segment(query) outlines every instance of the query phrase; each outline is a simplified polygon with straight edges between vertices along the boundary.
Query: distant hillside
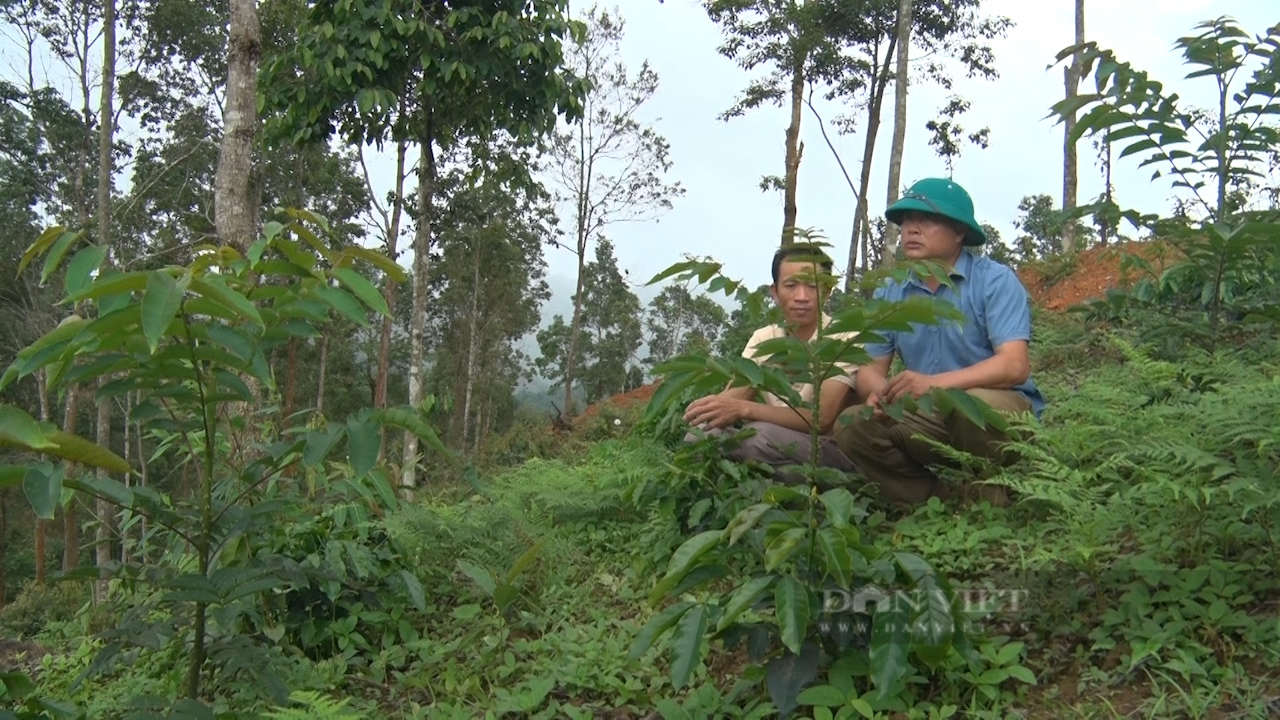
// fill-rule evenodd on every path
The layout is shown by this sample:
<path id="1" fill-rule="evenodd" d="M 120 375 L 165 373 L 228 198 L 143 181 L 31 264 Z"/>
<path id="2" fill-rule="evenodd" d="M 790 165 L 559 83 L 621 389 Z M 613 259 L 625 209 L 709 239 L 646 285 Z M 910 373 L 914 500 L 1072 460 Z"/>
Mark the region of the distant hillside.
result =
<path id="1" fill-rule="evenodd" d="M 558 388 L 555 392 L 550 392 L 548 383 L 526 385 L 517 390 L 514 395 L 519 408 L 554 416 L 557 408 L 563 409 L 563 391 Z M 585 406 L 585 398 L 581 391 L 575 393 L 576 404 L 580 407 Z"/>

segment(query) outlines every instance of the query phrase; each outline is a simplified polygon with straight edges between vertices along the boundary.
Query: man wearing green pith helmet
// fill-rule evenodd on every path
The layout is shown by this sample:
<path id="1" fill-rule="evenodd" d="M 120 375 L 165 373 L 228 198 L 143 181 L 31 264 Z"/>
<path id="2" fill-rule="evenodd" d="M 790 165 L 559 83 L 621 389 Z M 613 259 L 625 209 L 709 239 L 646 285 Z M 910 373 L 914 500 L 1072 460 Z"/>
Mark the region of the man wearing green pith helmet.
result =
<path id="1" fill-rule="evenodd" d="M 902 252 L 908 260 L 936 262 L 947 268 L 953 288 L 913 274 L 906 281 L 892 281 L 876 290 L 875 297 L 892 302 L 916 296 L 933 297 L 953 304 L 965 317 L 963 324 L 916 325 L 909 331 L 883 332 L 885 343 L 868 343 L 865 348 L 874 361 L 856 373 L 856 390 L 865 405 L 874 408 L 871 418 L 858 417 L 836 433 L 836 445 L 868 479 L 878 485 L 882 496 L 894 502 L 914 504 L 946 493 L 930 468 L 946 461 L 923 437 L 978 455 L 999 459 L 1001 437 L 992 429 L 978 427 L 959 413 L 909 414 L 897 422 L 883 412 L 884 406 L 909 396 L 918 398 L 935 388 L 960 388 L 1004 413 L 1043 412 L 1044 399 L 1031 377 L 1029 354 L 1031 319 L 1028 294 L 1011 268 L 969 250 L 986 242 L 986 234 L 976 220 L 971 196 L 958 184 L 948 179 L 928 178 L 919 181 L 885 211 L 886 220 L 900 226 Z M 890 377 L 889 372 L 895 355 L 900 356 L 906 370 Z"/>

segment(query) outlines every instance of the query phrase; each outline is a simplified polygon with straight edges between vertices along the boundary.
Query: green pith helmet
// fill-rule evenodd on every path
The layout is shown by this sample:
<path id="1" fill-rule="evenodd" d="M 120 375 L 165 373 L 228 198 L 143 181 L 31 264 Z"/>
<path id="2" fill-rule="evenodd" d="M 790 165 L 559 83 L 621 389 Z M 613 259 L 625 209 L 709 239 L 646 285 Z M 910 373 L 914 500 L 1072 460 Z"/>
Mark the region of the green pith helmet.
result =
<path id="1" fill-rule="evenodd" d="M 969 229 L 962 242 L 967 246 L 979 246 L 987 240 L 985 232 L 975 219 L 973 202 L 969 194 L 963 187 L 951 180 L 939 178 L 925 178 L 914 183 L 901 198 L 886 209 L 885 216 L 888 221 L 900 225 L 902 217 L 907 211 L 916 211 L 944 216 L 964 224 Z"/>

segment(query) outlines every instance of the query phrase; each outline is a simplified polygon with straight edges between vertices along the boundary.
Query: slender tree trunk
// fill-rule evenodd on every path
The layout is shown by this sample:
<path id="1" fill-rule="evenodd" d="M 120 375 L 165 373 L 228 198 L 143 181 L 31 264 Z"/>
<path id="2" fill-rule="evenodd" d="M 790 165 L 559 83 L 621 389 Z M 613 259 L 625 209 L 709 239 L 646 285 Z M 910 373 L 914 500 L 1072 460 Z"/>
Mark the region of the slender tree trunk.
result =
<path id="1" fill-rule="evenodd" d="M 420 139 L 419 182 L 417 193 L 418 221 L 414 238 L 413 307 L 410 325 L 411 362 L 409 370 L 409 403 L 416 411 L 424 400 L 423 366 L 425 359 L 424 341 L 429 288 L 430 252 L 432 237 L 432 209 L 436 174 L 431 113 L 428 109 L 427 128 Z M 410 432 L 405 433 L 401 485 L 409 489 L 416 485 L 417 451 L 418 447 L 417 436 Z"/>
<path id="2" fill-rule="evenodd" d="M 1077 208 L 1078 176 L 1078 160 L 1076 143 L 1070 140 L 1076 126 L 1076 115 L 1074 111 L 1065 118 L 1064 129 L 1063 197 L 1062 206 L 1065 213 Z M 1064 69 L 1065 95 L 1068 99 L 1076 96 L 1081 79 L 1081 69 L 1080 53 L 1076 52 L 1073 57 L 1071 65 Z M 1084 0 L 1075 0 L 1075 44 L 1082 44 L 1084 40 Z M 1075 222 L 1069 221 L 1064 226 L 1062 232 L 1062 246 L 1065 253 L 1074 250 L 1077 242 Z"/>
<path id="3" fill-rule="evenodd" d="M 7 496 L 8 490 L 0 490 L 0 608 L 4 607 L 6 600 L 7 574 L 6 570 L 8 563 L 8 534 L 7 515 L 8 501 Z"/>
<path id="4" fill-rule="evenodd" d="M 571 419 L 574 414 L 573 383 L 577 369 L 578 352 L 582 327 L 582 303 L 584 291 L 585 259 L 585 242 L 580 241 L 578 259 L 577 280 L 574 299 L 574 309 L 570 344 L 565 365 L 564 390 L 564 416 Z"/>
<path id="5" fill-rule="evenodd" d="M 139 486 L 148 487 L 148 462 L 145 450 L 140 420 L 135 426 L 140 473 L 139 478 Z M 147 535 L 147 519 L 144 515 L 139 521 L 139 552 L 144 554 L 146 549 L 145 542 Z M 142 393 L 138 391 L 138 402 L 141 403 Z"/>
<path id="6" fill-rule="evenodd" d="M 69 571 L 75 569 L 78 565 L 80 538 L 75 500 L 74 495 L 67 505 L 63 517 L 64 547 L 62 567 L 63 571 Z M 75 433 L 79 408 L 79 385 L 73 385 L 68 389 L 63 428 L 64 432 Z M 66 474 L 71 475 L 78 471 L 78 465 L 67 463 Z"/>
<path id="7" fill-rule="evenodd" d="M 1109 131 L 1104 140 L 1104 185 L 1105 200 L 1108 205 L 1114 203 L 1112 180 L 1112 151 Z M 1101 219 L 1100 228 L 1100 244 L 1105 247 L 1109 242 L 1111 231 L 1110 222 L 1105 216 Z"/>
<path id="8" fill-rule="evenodd" d="M 380 332 L 377 376 L 374 395 L 374 407 L 383 409 L 388 405 L 387 396 L 391 332 L 395 306 L 396 284 L 389 275 L 384 284 L 384 297 L 392 313 L 383 319 Z M 403 190 L 405 175 L 406 150 L 407 144 L 405 140 L 397 142 L 395 187 L 392 210 L 386 240 L 386 252 L 393 261 L 397 259 L 397 243 L 403 205 Z"/>
<path id="9" fill-rule="evenodd" d="M 297 367 L 297 338 L 293 337 L 287 342 L 286 351 L 286 363 L 287 367 L 283 401 L 282 424 L 287 425 L 295 410 Z"/>
<path id="10" fill-rule="evenodd" d="M 464 450 L 468 447 L 468 430 L 470 426 L 472 401 L 476 372 L 478 337 L 478 294 L 480 283 L 480 248 L 475 248 L 472 285 L 471 309 L 469 321 L 468 348 L 462 422 L 462 446 Z"/>
<path id="11" fill-rule="evenodd" d="M 327 329 L 321 336 L 320 354 L 317 385 L 317 395 L 315 412 L 319 415 L 323 415 L 326 391 L 327 365 L 328 357 L 329 335 Z"/>
<path id="12" fill-rule="evenodd" d="M 257 121 L 257 77 L 261 48 L 260 32 L 256 0 L 230 0 L 230 20 L 227 55 L 228 69 L 223 120 L 223 134 L 215 180 L 215 222 L 218 235 L 222 242 L 245 253 L 252 242 L 255 232 L 255 213 L 250 179 L 252 171 L 252 150 Z"/>
<path id="13" fill-rule="evenodd" d="M 46 575 L 46 544 L 47 522 L 37 517 L 35 527 L 34 548 L 35 580 L 36 584 L 44 584 Z M 50 422 L 51 413 L 47 385 L 47 369 L 41 369 L 36 373 L 38 388 L 40 418 L 42 422 Z"/>
<path id="14" fill-rule="evenodd" d="M 563 414 L 566 419 L 572 418 L 574 414 L 573 386 L 575 379 L 582 318 L 582 305 L 587 246 L 591 230 L 590 201 L 594 170 L 593 160 L 589 146 L 587 124 L 591 116 L 589 106 L 583 120 L 579 122 L 579 142 L 576 229 L 577 275 L 570 343 L 564 368 L 564 407 Z"/>
<path id="15" fill-rule="evenodd" d="M 799 138 L 802 115 L 804 84 L 804 65 L 807 53 L 798 49 L 792 70 L 790 123 L 786 131 L 786 145 L 784 191 L 784 219 L 780 244 L 784 245 L 794 240 L 796 227 L 797 209 L 796 195 L 798 182 L 798 173 L 803 147 Z"/>
<path id="16" fill-rule="evenodd" d="M 132 392 L 125 392 L 125 400 L 122 445 L 122 457 L 128 464 L 132 458 L 131 427 L 128 420 L 131 415 L 133 404 L 133 396 Z M 118 534 L 121 547 L 120 558 L 122 563 L 128 563 L 130 555 L 129 540 L 125 522 L 121 522 Z M 127 473 L 124 477 L 124 484 L 127 488 L 132 486 L 132 475 Z M 122 519 L 126 517 L 125 511 L 121 511 Z M 132 514 L 127 517 L 132 518 Z"/>
<path id="17" fill-rule="evenodd" d="M 895 82 L 895 119 L 890 161 L 886 207 L 898 199 L 901 180 L 901 167 L 907 124 L 908 66 L 913 15 L 913 0 L 900 0 L 898 10 Z M 898 228 L 892 224 L 888 224 L 881 263 L 884 267 L 893 264 L 898 244 Z"/>
<path id="18" fill-rule="evenodd" d="M 875 63 L 872 69 L 872 80 L 868 102 L 866 133 L 858 193 L 858 201 L 851 236 L 850 253 L 846 270 L 845 292 L 851 291 L 859 255 L 858 248 L 861 243 L 864 272 L 870 270 L 869 245 L 865 239 L 869 233 L 864 231 L 869 222 L 868 196 L 875 146 L 881 119 L 883 102 L 890 75 L 890 60 L 894 55 L 897 39 L 896 34 L 889 38 L 884 65 L 879 65 L 878 47 L 875 52 Z"/>
<path id="19" fill-rule="evenodd" d="M 98 184 L 97 189 L 98 239 L 101 247 L 108 248 L 111 244 L 112 216 L 113 138 L 116 47 L 115 0 L 104 0 L 103 5 L 103 77 L 101 89 Z M 95 586 L 95 595 L 100 602 L 107 597 L 109 573 L 106 569 L 112 559 L 113 505 L 102 499 L 95 499 L 95 511 L 98 521 L 95 536 L 95 563 L 99 569 L 99 578 Z M 111 443 L 111 399 L 105 397 L 98 400 L 95 441 L 100 447 L 109 448 Z M 110 476 L 106 469 L 98 468 L 97 473 L 99 480 Z M 99 379 L 99 389 L 109 380 L 104 376 Z"/>

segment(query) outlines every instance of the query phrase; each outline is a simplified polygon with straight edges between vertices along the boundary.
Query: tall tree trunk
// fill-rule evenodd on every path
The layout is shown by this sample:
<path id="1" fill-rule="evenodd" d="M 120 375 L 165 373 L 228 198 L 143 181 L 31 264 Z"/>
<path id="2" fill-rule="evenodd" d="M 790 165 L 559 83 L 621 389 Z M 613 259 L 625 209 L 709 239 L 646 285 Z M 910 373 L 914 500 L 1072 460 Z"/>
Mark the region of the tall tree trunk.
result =
<path id="1" fill-rule="evenodd" d="M 137 455 L 140 469 L 139 486 L 148 487 L 148 463 L 144 445 L 144 441 L 140 420 L 135 425 L 135 433 L 137 440 Z M 144 514 L 139 520 L 139 553 L 145 553 L 146 548 L 144 542 L 147 535 L 147 519 Z M 140 390 L 137 395 L 139 404 L 142 398 L 142 394 Z"/>
<path id="2" fill-rule="evenodd" d="M 1114 202 L 1112 180 L 1112 150 L 1110 136 L 1108 131 L 1103 141 L 1104 149 L 1103 153 L 1104 171 L 1104 192 L 1105 202 L 1109 205 Z M 1109 242 L 1111 231 L 1110 221 L 1104 215 L 1100 222 L 1100 244 L 1105 247 Z"/>
<path id="3" fill-rule="evenodd" d="M 8 563 L 8 533 L 7 516 L 8 500 L 6 496 L 9 490 L 0 490 L 0 608 L 4 607 L 6 600 L 7 574 L 6 570 Z"/>
<path id="4" fill-rule="evenodd" d="M 124 417 L 122 443 L 122 457 L 128 464 L 132 457 L 131 427 L 128 419 L 131 415 L 133 406 L 133 396 L 132 392 L 125 392 L 125 398 Z M 121 547 L 120 558 L 122 563 L 128 563 L 130 555 L 129 540 L 125 522 L 121 522 L 118 534 Z M 131 474 L 125 474 L 124 479 L 124 484 L 127 488 L 132 486 Z M 121 511 L 121 517 L 125 519 L 125 512 Z"/>
<path id="5" fill-rule="evenodd" d="M 912 0 L 900 0 L 898 10 L 895 82 L 895 119 L 890 161 L 886 207 L 898 199 L 901 180 L 901 167 L 907 123 L 907 106 L 910 39 L 913 21 Z M 887 228 L 881 263 L 885 267 L 893 264 L 898 244 L 898 228 L 891 223 Z"/>
<path id="6" fill-rule="evenodd" d="M 473 268 L 471 307 L 469 322 L 468 347 L 462 423 L 462 449 L 467 450 L 471 413 L 472 401 L 476 372 L 478 337 L 478 293 L 480 282 L 480 247 L 473 253 L 475 261 Z"/>
<path id="7" fill-rule="evenodd" d="M 64 547 L 62 567 L 63 571 L 69 571 L 75 569 L 78 565 L 80 537 L 75 500 L 74 495 L 67 505 L 63 517 Z M 63 427 L 64 432 L 73 434 L 76 432 L 79 407 L 79 386 L 74 384 L 68 389 Z M 66 473 L 71 475 L 77 472 L 77 465 L 68 463 Z"/>
<path id="8" fill-rule="evenodd" d="M 257 121 L 257 77 L 261 48 L 260 31 L 255 0 L 230 0 L 230 20 L 227 56 L 228 70 L 223 121 L 223 134 L 215 180 L 215 224 L 220 241 L 245 253 L 252 242 L 255 232 L 255 213 L 250 184 L 253 143 Z"/>
<path id="9" fill-rule="evenodd" d="M 323 415 L 326 390 L 327 366 L 328 357 L 329 335 L 327 330 L 321 334 L 321 340 L 317 387 L 317 394 L 315 412 L 319 415 Z"/>
<path id="10" fill-rule="evenodd" d="M 792 70 L 790 123 L 786 131 L 786 145 L 784 191 L 784 220 L 780 243 L 784 245 L 794 240 L 796 227 L 797 209 L 796 195 L 798 180 L 798 173 L 803 147 L 799 139 L 802 114 L 804 83 L 804 65 L 806 58 L 806 51 L 802 48 L 797 50 Z"/>
<path id="11" fill-rule="evenodd" d="M 879 64 L 878 46 L 875 50 L 869 99 L 866 132 L 855 215 L 851 236 L 850 251 L 846 272 L 845 291 L 850 292 L 857 267 L 858 250 L 861 243 L 864 272 L 870 269 L 869 246 L 865 239 L 870 234 L 864 230 L 869 223 L 868 195 L 875 147 L 881 119 L 883 102 L 890 76 L 890 60 L 894 55 L 897 39 L 896 34 L 890 37 L 883 66 Z"/>
<path id="12" fill-rule="evenodd" d="M 297 338 L 293 337 L 287 342 L 286 361 L 287 370 L 286 374 L 283 404 L 282 423 L 286 426 L 290 422 L 289 418 L 293 415 L 295 408 L 297 368 Z"/>
<path id="13" fill-rule="evenodd" d="M 106 248 L 111 246 L 113 155 L 114 119 L 113 100 L 115 89 L 116 38 L 115 17 L 115 0 L 104 0 L 103 5 L 103 77 L 101 89 L 101 105 L 99 123 L 99 159 L 97 192 L 98 238 L 100 246 Z M 98 497 L 94 503 L 98 522 L 95 535 L 95 562 L 99 570 L 99 578 L 95 586 L 95 594 L 100 602 L 106 598 L 109 576 L 106 569 L 112 559 L 113 505 Z M 109 448 L 111 439 L 111 399 L 104 396 L 98 400 L 95 441 L 100 447 Z M 109 474 L 105 468 L 98 468 L 97 473 L 98 479 L 106 479 Z M 107 376 L 99 378 L 99 389 L 107 383 Z"/>
<path id="14" fill-rule="evenodd" d="M 582 316 L 582 305 L 587 246 L 591 229 L 591 191 L 594 178 L 593 154 L 589 154 L 588 131 L 587 125 L 591 111 L 589 106 L 578 126 L 578 172 L 576 222 L 577 279 L 576 284 L 570 342 L 564 368 L 564 418 L 572 418 L 574 414 L 573 385 L 576 378 L 578 349 L 580 339 Z"/>
<path id="15" fill-rule="evenodd" d="M 574 298 L 574 308 L 571 333 L 571 338 L 565 365 L 564 388 L 564 416 L 571 419 L 574 414 L 573 383 L 577 369 L 578 352 L 582 327 L 582 303 L 584 291 L 585 259 L 585 242 L 580 241 L 579 246 L 577 276 L 577 280 Z"/>
<path id="16" fill-rule="evenodd" d="M 44 584 L 46 575 L 46 545 L 47 523 L 44 519 L 37 518 L 35 526 L 34 548 L 35 580 L 36 584 Z M 39 406 L 40 418 L 42 422 L 50 422 L 51 413 L 47 385 L 47 369 L 41 369 L 36 373 L 39 397 Z"/>
<path id="17" fill-rule="evenodd" d="M 431 112 L 428 108 L 427 127 L 420 139 L 419 181 L 417 193 L 418 218 L 414 238 L 413 307 L 410 326 L 411 361 L 408 378 L 409 405 L 416 410 L 421 407 L 424 398 L 423 365 L 425 361 L 424 340 L 429 290 L 430 252 L 432 238 L 432 212 L 436 175 Z M 416 476 L 418 441 L 416 434 L 405 432 L 401 485 L 409 489 L 416 485 Z"/>
<path id="18" fill-rule="evenodd" d="M 374 407 L 385 408 L 388 402 L 387 397 L 391 332 L 395 306 L 396 284 L 389 275 L 384 284 L 384 298 L 392 313 L 383 318 L 380 332 L 379 343 L 377 376 L 374 395 Z M 397 243 L 403 205 L 403 192 L 407 143 L 403 139 L 397 142 L 395 187 L 391 216 L 386 235 L 386 253 L 393 261 L 397 259 Z"/>
<path id="19" fill-rule="evenodd" d="M 1070 140 L 1076 126 L 1076 114 L 1073 110 L 1065 119 L 1064 126 L 1063 196 L 1061 205 L 1065 213 L 1077 208 L 1078 174 L 1078 160 L 1076 143 Z M 1065 95 L 1068 99 L 1076 96 L 1081 79 L 1081 69 L 1080 53 L 1076 52 L 1073 56 L 1072 63 L 1064 69 Z M 1064 252 L 1071 252 L 1075 248 L 1077 240 L 1075 222 L 1069 220 L 1062 228 L 1062 246 Z M 1075 44 L 1082 44 L 1084 40 L 1084 0 L 1075 0 Z"/>

